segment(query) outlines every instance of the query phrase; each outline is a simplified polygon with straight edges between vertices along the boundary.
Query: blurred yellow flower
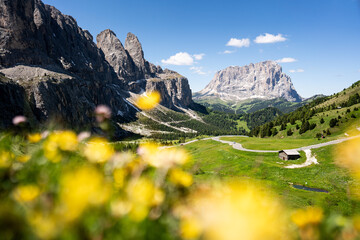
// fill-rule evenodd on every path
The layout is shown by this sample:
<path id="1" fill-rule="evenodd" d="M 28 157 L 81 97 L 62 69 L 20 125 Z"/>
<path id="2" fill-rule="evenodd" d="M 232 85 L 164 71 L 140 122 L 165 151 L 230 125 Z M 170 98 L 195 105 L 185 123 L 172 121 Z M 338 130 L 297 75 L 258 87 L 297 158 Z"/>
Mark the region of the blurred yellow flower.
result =
<path id="1" fill-rule="evenodd" d="M 49 161 L 56 163 L 61 161 L 62 157 L 61 153 L 58 148 L 58 145 L 54 138 L 53 139 L 52 135 L 43 143 L 44 155 Z"/>
<path id="2" fill-rule="evenodd" d="M 169 179 L 172 183 L 186 187 L 189 187 L 191 184 L 192 186 L 193 180 L 192 175 L 189 175 L 191 174 L 185 172 L 180 169 L 172 169 L 170 172 Z"/>
<path id="3" fill-rule="evenodd" d="M 78 143 L 77 135 L 74 132 L 70 131 L 60 131 L 62 132 L 57 132 L 55 133 L 56 139 L 56 141 L 60 149 L 64 151 L 74 151 L 77 149 Z"/>
<path id="4" fill-rule="evenodd" d="M 46 140 L 43 145 L 44 150 L 44 154 L 47 159 L 55 163 L 61 161 L 62 157 L 61 150 L 64 151 L 76 151 L 78 146 L 78 143 L 77 136 L 74 132 L 70 131 L 58 131 L 50 134 L 48 138 Z"/>
<path id="5" fill-rule="evenodd" d="M 61 188 L 60 193 L 60 200 L 62 204 L 62 208 L 64 219 L 67 221 L 71 221 L 75 219 L 80 216 L 85 209 L 90 205 L 99 205 L 104 203 L 109 198 L 111 190 L 109 184 L 105 180 L 103 175 L 96 169 L 88 166 L 85 166 L 73 171 L 68 172 L 61 177 L 60 184 Z"/>
<path id="6" fill-rule="evenodd" d="M 338 145 L 335 152 L 336 158 L 338 163 L 342 166 L 347 168 L 354 173 L 355 177 L 359 178 L 360 180 L 360 139 L 359 137 L 347 141 L 343 143 Z"/>
<path id="7" fill-rule="evenodd" d="M 183 220 L 181 229 L 181 233 L 184 238 L 192 238 L 202 234 L 206 240 L 232 240 L 245 239 L 243 240 L 254 239 L 258 240 L 267 239 L 287 239 L 289 238 L 283 210 L 280 203 L 272 196 L 255 186 L 248 183 L 234 183 L 236 182 L 223 185 L 218 185 L 194 191 L 185 207 L 180 207 L 174 211 Z"/>
<path id="8" fill-rule="evenodd" d="M 112 215 L 116 217 L 122 217 L 130 212 L 132 205 L 130 202 L 123 200 L 118 199 L 118 200 L 113 201 L 110 206 Z"/>
<path id="9" fill-rule="evenodd" d="M 115 153 L 113 148 L 105 139 L 101 138 L 93 138 L 86 144 L 83 150 L 83 153 L 86 158 L 91 162 L 96 163 L 100 163 L 107 162 L 114 154 Z"/>
<path id="10" fill-rule="evenodd" d="M 154 186 L 153 182 L 146 178 L 142 177 L 140 178 L 131 180 L 127 186 L 126 191 L 128 199 L 132 206 L 129 215 L 132 220 L 139 222 L 145 219 L 149 213 L 150 207 L 158 205 L 162 203 L 165 197 L 164 193 L 159 189 Z"/>
<path id="11" fill-rule="evenodd" d="M 32 201 L 39 196 L 40 192 L 40 191 L 39 187 L 35 185 L 29 184 L 30 185 L 25 185 L 19 186 L 15 189 L 13 195 L 15 200 L 21 203 L 28 202 Z"/>
<path id="12" fill-rule="evenodd" d="M 115 169 L 113 173 L 114 180 L 114 184 L 116 188 L 122 188 L 124 186 L 125 178 L 127 174 L 126 170 L 121 168 L 117 168 L 119 169 Z"/>
<path id="13" fill-rule="evenodd" d="M 58 222 L 54 216 L 47 216 L 42 213 L 38 212 L 40 213 L 33 213 L 28 216 L 28 220 L 30 224 L 33 228 L 35 232 L 40 239 L 53 239 L 56 235 L 58 231 L 59 225 L 58 227 Z"/>
<path id="14" fill-rule="evenodd" d="M 14 157 L 14 154 L 10 152 L 6 151 L 0 151 L 0 168 L 6 168 L 10 167 L 11 163 L 11 159 L 15 158 Z"/>
<path id="15" fill-rule="evenodd" d="M 141 95 L 135 102 L 136 106 L 142 110 L 150 110 L 154 108 L 160 103 L 161 97 L 160 93 L 156 91 L 151 91 L 153 92 L 147 92 Z"/>
<path id="16" fill-rule="evenodd" d="M 132 207 L 129 213 L 129 215 L 130 219 L 136 222 L 140 222 L 142 221 L 148 216 L 149 212 L 149 207 L 145 205 L 138 205 L 132 204 Z"/>
<path id="17" fill-rule="evenodd" d="M 141 145 L 138 149 L 138 153 L 145 162 L 154 167 L 159 168 L 165 168 L 169 169 L 175 165 L 182 165 L 186 163 L 189 159 L 189 155 L 187 153 L 184 149 L 172 148 L 159 149 L 159 146 L 154 143 L 146 143 Z"/>
<path id="18" fill-rule="evenodd" d="M 357 215 L 353 217 L 353 225 L 356 231 L 360 232 L 360 215 Z"/>
<path id="19" fill-rule="evenodd" d="M 33 133 L 35 134 L 30 134 L 27 136 L 30 143 L 36 143 L 40 141 L 41 141 L 42 137 L 43 136 L 39 133 Z"/>
<path id="20" fill-rule="evenodd" d="M 19 156 L 15 159 L 18 161 L 24 163 L 28 162 L 31 158 L 31 156 L 29 155 L 21 155 L 23 156 Z"/>
<path id="21" fill-rule="evenodd" d="M 291 219 L 298 227 L 302 228 L 308 225 L 314 225 L 318 224 L 322 221 L 323 217 L 323 211 L 321 208 L 317 207 L 306 207 L 308 208 L 296 210 L 293 214 L 292 213 Z"/>
<path id="22" fill-rule="evenodd" d="M 202 227 L 198 220 L 197 220 L 193 218 L 183 218 L 185 219 L 181 219 L 180 226 L 180 233 L 183 239 L 197 239 L 200 235 L 202 232 Z"/>

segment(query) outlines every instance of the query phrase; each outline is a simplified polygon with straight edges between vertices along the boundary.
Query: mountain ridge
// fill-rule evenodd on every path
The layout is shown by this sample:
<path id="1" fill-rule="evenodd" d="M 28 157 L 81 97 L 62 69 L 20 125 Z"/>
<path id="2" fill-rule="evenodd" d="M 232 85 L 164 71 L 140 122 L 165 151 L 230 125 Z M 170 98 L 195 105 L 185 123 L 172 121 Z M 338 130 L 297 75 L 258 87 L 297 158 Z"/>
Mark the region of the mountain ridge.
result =
<path id="1" fill-rule="evenodd" d="M 301 102 L 302 99 L 295 89 L 291 81 L 291 78 L 282 72 L 282 67 L 277 63 L 273 61 L 266 61 L 244 66 L 231 66 L 217 72 L 214 77 L 204 89 L 194 94 L 194 99 L 199 99 L 208 97 L 219 98 L 224 101 L 240 101 L 250 99 L 265 99 L 265 100 L 277 98 L 282 98 L 292 102 Z"/>
<path id="2" fill-rule="evenodd" d="M 118 124 L 136 120 L 138 111 L 129 100 L 133 97 L 133 93 L 138 94 L 147 90 L 157 90 L 162 94 L 161 104 L 174 110 L 180 111 L 184 108 L 195 108 L 200 107 L 192 99 L 191 89 L 186 78 L 170 70 L 163 70 L 145 60 L 141 45 L 135 34 L 129 33 L 124 47 L 111 30 L 106 31 L 113 37 L 112 41 L 118 45 L 114 47 L 118 55 L 112 62 L 109 54 L 94 43 L 94 38 L 88 31 L 81 28 L 73 17 L 63 14 L 53 6 L 47 5 L 40 0 L 14 0 L 0 2 L 0 12 L 4 13 L 0 17 L 0 72 L 7 78 L 0 84 L 0 92 L 4 92 L 4 101 L 0 103 L 0 109 L 4 109 L 0 122 L 0 126 L 5 127 L 11 126 L 11 119 L 17 115 L 25 115 L 34 123 L 42 123 L 54 118 L 58 119 L 75 128 L 94 128 L 96 125 L 93 113 L 96 106 L 103 104 L 109 106 L 113 114 L 112 119 L 116 136 L 127 134 Z M 154 78 L 158 81 L 149 80 Z"/>

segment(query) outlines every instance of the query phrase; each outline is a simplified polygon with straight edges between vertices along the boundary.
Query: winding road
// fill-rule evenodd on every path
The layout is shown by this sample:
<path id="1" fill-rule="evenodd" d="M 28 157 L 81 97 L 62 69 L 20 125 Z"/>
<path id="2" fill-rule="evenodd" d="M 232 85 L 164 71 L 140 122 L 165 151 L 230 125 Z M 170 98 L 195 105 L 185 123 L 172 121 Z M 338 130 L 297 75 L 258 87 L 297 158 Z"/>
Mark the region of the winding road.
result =
<path id="1" fill-rule="evenodd" d="M 311 149 L 315 149 L 330 145 L 338 144 L 352 139 L 359 138 L 360 134 L 356 136 L 350 137 L 334 140 L 327 142 L 322 143 L 293 149 L 288 150 L 304 151 L 306 155 L 306 159 L 307 158 L 305 162 L 301 164 L 295 164 L 286 166 L 283 168 L 293 169 L 297 168 L 301 168 L 309 166 L 313 164 L 319 164 L 315 156 L 311 153 Z M 235 149 L 237 150 L 250 152 L 265 153 L 278 153 L 278 151 L 272 150 L 259 150 L 247 149 L 242 146 L 242 144 L 231 141 L 222 140 L 219 138 L 226 137 L 249 137 L 247 136 L 238 135 L 236 136 L 232 135 L 228 135 L 226 136 L 221 136 L 206 138 L 198 140 L 198 139 L 194 140 L 181 144 L 182 145 L 186 145 L 202 140 L 212 140 L 217 141 L 221 143 L 227 144 L 231 146 Z"/>
<path id="2" fill-rule="evenodd" d="M 205 138 L 198 140 L 199 139 L 193 140 L 182 144 L 180 145 L 185 145 L 193 143 L 202 140 L 212 140 L 220 142 L 226 144 L 228 144 L 237 150 L 250 152 L 267 153 L 276 153 L 281 150 L 285 150 L 284 149 L 274 150 L 258 150 L 248 149 L 243 147 L 242 144 L 231 141 L 222 140 L 219 138 L 228 137 L 247 137 L 249 136 L 237 135 L 226 135 L 224 136 L 219 136 L 215 137 Z M 359 135 L 351 137 L 343 138 L 326 142 L 318 144 L 311 145 L 303 147 L 292 149 L 286 149 L 289 150 L 294 150 L 301 151 L 315 149 L 330 145 L 338 144 L 352 139 L 359 138 L 360 136 L 360 135 Z"/>

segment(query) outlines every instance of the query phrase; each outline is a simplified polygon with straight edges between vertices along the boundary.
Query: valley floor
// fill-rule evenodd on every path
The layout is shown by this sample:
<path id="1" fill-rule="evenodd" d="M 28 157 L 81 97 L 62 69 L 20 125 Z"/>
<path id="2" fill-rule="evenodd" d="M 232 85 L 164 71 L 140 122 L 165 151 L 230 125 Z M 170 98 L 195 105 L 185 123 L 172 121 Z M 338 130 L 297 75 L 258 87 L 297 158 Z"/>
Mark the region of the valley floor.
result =
<path id="1" fill-rule="evenodd" d="M 348 139 L 341 139 L 333 141 L 328 141 L 312 147 L 313 143 L 319 141 L 316 139 L 301 139 L 294 143 L 290 143 L 295 139 L 281 139 L 274 141 L 274 139 L 264 139 L 240 137 L 224 137 L 205 138 L 201 141 L 195 140 L 182 145 L 192 155 L 193 159 L 187 167 L 195 176 L 196 182 L 200 183 L 204 181 L 219 180 L 225 181 L 233 179 L 238 179 L 248 181 L 255 181 L 261 183 L 264 187 L 264 191 L 274 191 L 281 197 L 285 204 L 292 208 L 304 207 L 311 205 L 317 205 L 335 212 L 347 215 L 360 210 L 360 202 L 354 199 L 350 196 L 349 191 L 352 181 L 347 170 L 340 167 L 334 164 L 334 152 L 337 146 L 345 143 L 339 143 Z M 293 161 L 283 161 L 278 158 L 278 154 L 276 150 L 285 148 L 287 147 L 299 148 L 301 156 L 300 159 Z M 247 147 L 256 145 L 255 141 L 260 141 L 262 145 L 271 150 L 241 151 L 237 148 L 241 146 L 240 142 Z M 324 190 L 328 192 L 318 192 L 299 189 L 294 188 L 293 185 L 297 185 Z M 302 168 L 294 167 L 295 166 L 302 166 Z M 258 142 L 257 147 L 261 145 Z"/>

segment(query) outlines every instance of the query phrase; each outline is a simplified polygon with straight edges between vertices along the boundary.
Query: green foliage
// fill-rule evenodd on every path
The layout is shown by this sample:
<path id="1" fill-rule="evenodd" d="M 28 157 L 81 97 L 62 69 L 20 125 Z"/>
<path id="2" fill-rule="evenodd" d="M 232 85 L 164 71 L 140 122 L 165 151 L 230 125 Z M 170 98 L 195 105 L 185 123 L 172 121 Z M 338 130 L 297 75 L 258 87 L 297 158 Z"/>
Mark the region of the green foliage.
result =
<path id="1" fill-rule="evenodd" d="M 334 118 L 332 118 L 329 123 L 330 128 L 331 128 L 335 127 L 338 123 L 339 122 L 338 119 Z"/>
<path id="2" fill-rule="evenodd" d="M 293 134 L 293 132 L 291 128 L 287 131 L 287 136 L 292 136 Z"/>

